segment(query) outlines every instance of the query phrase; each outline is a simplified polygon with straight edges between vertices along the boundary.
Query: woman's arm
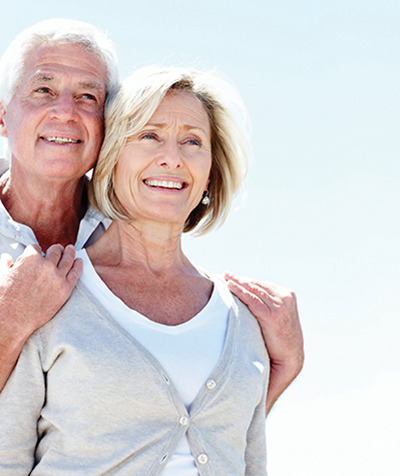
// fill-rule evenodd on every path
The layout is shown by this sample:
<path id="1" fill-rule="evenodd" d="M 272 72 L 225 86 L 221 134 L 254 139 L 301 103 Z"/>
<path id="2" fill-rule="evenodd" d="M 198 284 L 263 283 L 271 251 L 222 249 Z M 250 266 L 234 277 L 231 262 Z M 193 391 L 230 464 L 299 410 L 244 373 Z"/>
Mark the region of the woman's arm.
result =
<path id="1" fill-rule="evenodd" d="M 270 358 L 270 377 L 267 395 L 266 412 L 268 414 L 279 397 L 298 375 L 303 367 L 304 359 L 304 344 L 297 306 L 296 296 L 291 290 L 269 283 L 242 278 L 226 273 L 225 275 L 230 291 L 245 303 L 257 318 L 260 325 Z"/>
<path id="2" fill-rule="evenodd" d="M 46 256 L 42 256 L 39 246 L 33 245 L 27 247 L 22 255 L 14 262 L 10 256 L 3 254 L 0 258 L 0 393 L 3 388 L 15 365 L 25 342 L 34 331 L 51 319 L 66 301 L 70 295 L 82 271 L 82 260 L 74 260 L 75 251 L 73 246 L 68 246 L 64 249 L 61 245 L 53 245 L 47 251 Z"/>
<path id="3" fill-rule="evenodd" d="M 266 470 L 267 464 L 266 453 L 265 430 L 265 416 L 264 401 L 256 407 L 253 418 L 247 433 L 247 443 L 245 455 L 245 466 L 246 464 L 245 476 L 266 476 L 267 474 Z"/>
<path id="4" fill-rule="evenodd" d="M 29 475 L 34 465 L 35 457 L 35 450 L 37 443 L 37 424 L 45 399 L 45 382 L 39 355 L 35 342 L 36 334 L 28 340 L 23 349 L 17 364 L 6 385 L 0 395 L 0 473 L 9 476 L 22 476 Z"/>

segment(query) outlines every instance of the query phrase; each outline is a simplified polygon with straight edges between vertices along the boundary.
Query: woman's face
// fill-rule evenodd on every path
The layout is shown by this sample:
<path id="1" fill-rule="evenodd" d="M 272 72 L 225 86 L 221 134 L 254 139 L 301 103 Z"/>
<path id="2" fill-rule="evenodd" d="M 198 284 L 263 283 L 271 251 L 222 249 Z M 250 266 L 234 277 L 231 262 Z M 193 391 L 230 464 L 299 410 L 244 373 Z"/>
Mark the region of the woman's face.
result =
<path id="1" fill-rule="evenodd" d="M 189 91 L 171 91 L 166 95 L 149 121 L 137 134 L 129 138 L 120 155 L 114 175 L 114 186 L 116 195 L 124 208 L 133 219 L 147 219 L 183 225 L 190 213 L 199 203 L 208 184 L 212 161 L 211 144 L 211 130 L 208 115 L 201 102 Z"/>

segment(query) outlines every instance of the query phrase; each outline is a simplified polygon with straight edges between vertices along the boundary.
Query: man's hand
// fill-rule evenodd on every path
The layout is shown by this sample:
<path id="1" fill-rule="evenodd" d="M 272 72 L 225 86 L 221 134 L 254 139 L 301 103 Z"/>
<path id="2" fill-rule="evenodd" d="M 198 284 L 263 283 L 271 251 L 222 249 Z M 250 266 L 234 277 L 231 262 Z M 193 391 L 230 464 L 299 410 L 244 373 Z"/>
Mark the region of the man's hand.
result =
<path id="1" fill-rule="evenodd" d="M 224 274 L 230 291 L 245 303 L 257 318 L 260 325 L 270 358 L 270 377 L 267 398 L 266 414 L 268 414 L 274 404 L 279 397 L 301 371 L 304 361 L 304 342 L 297 307 L 296 296 L 292 291 L 273 284 L 235 276 L 229 273 Z"/>
<path id="2" fill-rule="evenodd" d="M 68 299 L 82 272 L 83 264 L 80 259 L 75 260 L 75 249 L 71 244 L 66 247 L 56 244 L 48 248 L 46 255 L 42 256 L 40 247 L 36 245 L 28 246 L 14 264 L 10 255 L 2 254 L 0 258 L 0 392 L 4 386 L 16 362 L 26 340 L 33 332 L 52 318 Z"/>

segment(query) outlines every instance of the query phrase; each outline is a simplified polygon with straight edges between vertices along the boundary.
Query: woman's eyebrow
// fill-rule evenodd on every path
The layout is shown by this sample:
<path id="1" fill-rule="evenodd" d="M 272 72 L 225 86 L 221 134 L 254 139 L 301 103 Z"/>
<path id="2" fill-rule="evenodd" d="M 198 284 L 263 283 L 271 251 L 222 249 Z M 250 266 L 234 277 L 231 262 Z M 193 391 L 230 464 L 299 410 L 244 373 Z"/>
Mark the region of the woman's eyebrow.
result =
<path id="1" fill-rule="evenodd" d="M 187 123 L 188 124 L 183 124 L 183 129 L 188 130 L 196 130 L 200 131 L 204 133 L 207 133 L 207 128 L 197 124 L 196 125 Z M 165 122 L 156 122 L 158 123 L 153 122 L 149 122 L 143 127 L 149 127 L 162 128 L 167 126 L 167 127 L 171 124 L 167 121 Z"/>

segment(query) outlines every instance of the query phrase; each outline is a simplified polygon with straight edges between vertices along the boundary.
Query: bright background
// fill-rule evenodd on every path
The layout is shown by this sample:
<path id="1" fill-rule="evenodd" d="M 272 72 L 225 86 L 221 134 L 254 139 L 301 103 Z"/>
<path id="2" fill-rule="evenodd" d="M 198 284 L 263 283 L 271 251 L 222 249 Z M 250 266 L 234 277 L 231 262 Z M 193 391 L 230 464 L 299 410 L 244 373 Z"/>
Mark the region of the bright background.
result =
<path id="1" fill-rule="evenodd" d="M 400 3 L 395 0 L 229 0 L 110 1 L 0 0 L 0 54 L 19 31 L 44 18 L 67 17 L 88 21 L 107 30 L 117 47 L 122 78 L 135 68 L 155 62 L 180 65 L 193 65 L 221 70 L 237 85 L 249 110 L 253 126 L 252 141 L 255 156 L 247 182 L 247 202 L 231 214 L 225 226 L 206 237 L 187 240 L 186 248 L 193 261 L 216 272 L 227 270 L 292 287 L 297 292 L 306 343 L 306 365 L 301 375 L 282 397 L 267 421 L 269 476 L 400 476 L 400 323 L 399 273 L 400 147 Z"/>

